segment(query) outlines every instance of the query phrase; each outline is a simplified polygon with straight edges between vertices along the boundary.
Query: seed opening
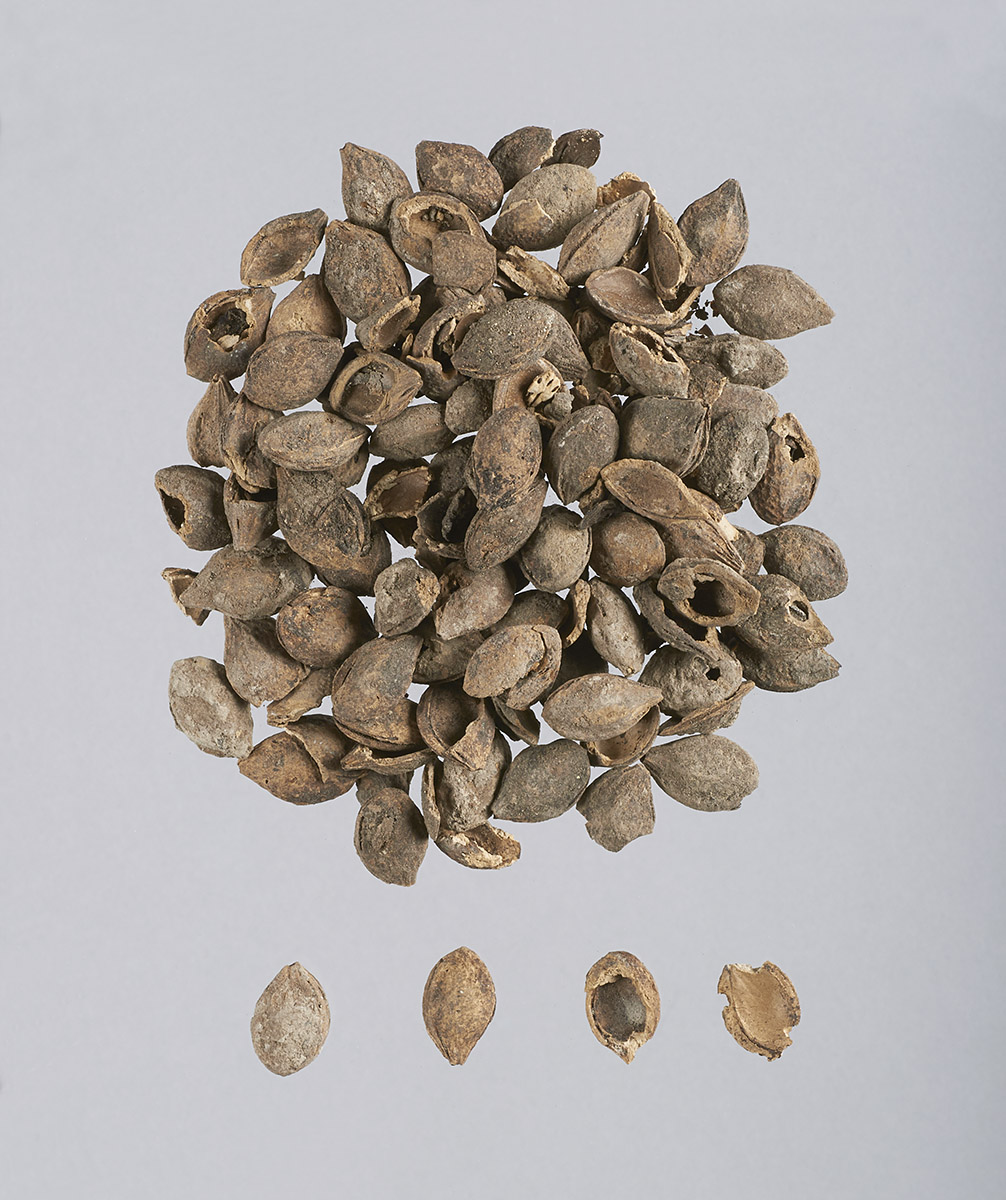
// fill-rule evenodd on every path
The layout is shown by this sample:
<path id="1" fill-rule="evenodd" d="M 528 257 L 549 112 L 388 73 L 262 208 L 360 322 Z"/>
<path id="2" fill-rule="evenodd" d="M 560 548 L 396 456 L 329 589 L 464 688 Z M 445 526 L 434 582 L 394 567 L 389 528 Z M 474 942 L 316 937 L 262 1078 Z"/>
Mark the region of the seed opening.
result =
<path id="1" fill-rule="evenodd" d="M 230 350 L 247 335 L 249 327 L 247 316 L 240 308 L 229 306 L 213 314 L 208 326 L 209 337 L 224 350 Z"/>
<path id="2" fill-rule="evenodd" d="M 712 681 L 715 681 L 719 679 L 721 673 L 719 667 L 711 667 L 706 672 L 706 678 Z"/>
<path id="3" fill-rule="evenodd" d="M 160 489 L 159 492 L 164 510 L 172 526 L 177 530 L 183 526 L 186 518 L 186 511 L 184 503 L 178 498 L 170 495 Z"/>
<path id="4" fill-rule="evenodd" d="M 785 441 L 789 451 L 790 459 L 795 462 L 805 457 L 805 452 L 799 442 L 792 436 L 787 436 Z"/>
<path id="5" fill-rule="evenodd" d="M 618 1042 L 625 1042 L 633 1035 L 643 1032 L 646 1026 L 646 1009 L 632 981 L 624 976 L 618 976 L 613 980 L 600 986 L 596 991 L 592 1001 L 592 1013 L 597 1027 L 608 1037 Z"/>
<path id="6" fill-rule="evenodd" d="M 809 610 L 805 604 L 795 601 L 788 606 L 788 611 L 796 620 L 805 621 L 809 619 Z"/>
<path id="7" fill-rule="evenodd" d="M 709 617 L 730 615 L 733 611 L 733 605 L 730 590 L 718 579 L 696 580 L 694 593 L 691 602 L 692 609 L 698 614 Z"/>

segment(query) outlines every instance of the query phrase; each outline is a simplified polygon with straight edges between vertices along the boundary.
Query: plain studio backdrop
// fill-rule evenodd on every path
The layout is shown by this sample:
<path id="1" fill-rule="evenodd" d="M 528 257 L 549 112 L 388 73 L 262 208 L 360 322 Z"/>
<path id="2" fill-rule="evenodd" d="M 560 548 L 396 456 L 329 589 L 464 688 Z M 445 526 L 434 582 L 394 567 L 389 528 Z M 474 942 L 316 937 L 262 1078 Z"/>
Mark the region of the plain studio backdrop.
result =
<path id="1" fill-rule="evenodd" d="M 1002 700 L 996 660 L 1002 624 L 1001 505 L 1002 378 L 1003 6 L 990 3 L 411 3 L 4 3 L 2 29 L 4 721 L 0 999 L 0 1185 L 11 1200 L 309 1196 L 390 1197 L 989 1197 L 1000 1195 Z M 819 606 L 843 669 L 839 679 L 795 696 L 754 692 L 729 735 L 757 758 L 762 784 L 735 813 L 694 813 L 655 790 L 656 832 L 612 855 L 588 839 L 579 814 L 518 829 L 524 856 L 506 872 L 466 871 L 431 849 L 414 889 L 386 887 L 364 871 L 353 850 L 354 795 L 302 810 L 278 801 L 174 731 L 165 685 L 173 659 L 221 652 L 220 618 L 198 629 L 171 604 L 160 568 L 199 563 L 166 526 L 151 481 L 157 467 L 186 460 L 185 423 L 204 386 L 185 376 L 180 346 L 188 315 L 207 294 L 237 285 L 240 249 L 268 218 L 317 206 L 341 216 L 339 149 L 347 140 L 384 151 L 414 174 L 413 145 L 426 137 L 489 146 L 522 124 L 603 130 L 600 181 L 628 169 L 648 179 L 673 215 L 732 175 L 742 182 L 752 225 L 746 262 L 788 266 L 816 287 L 837 312 L 833 324 L 782 343 L 791 371 L 773 392 L 804 424 L 822 456 L 823 482 L 805 518 L 844 547 L 852 579 L 847 594 Z M 281 966 L 298 960 L 318 977 L 331 999 L 332 1032 L 318 1060 L 290 1079 L 271 1076 L 253 1055 L 247 1026 L 256 997 Z M 498 1013 L 465 1067 L 449 1068 L 424 1033 L 419 1000 L 431 964 L 459 944 L 475 948 L 496 978 Z M 583 1013 L 584 973 L 613 949 L 631 950 L 653 971 L 663 999 L 658 1033 L 628 1068 L 592 1038 Z M 745 1053 L 724 1030 L 716 981 L 725 962 L 778 962 L 798 988 L 804 1016 L 780 1062 Z"/>

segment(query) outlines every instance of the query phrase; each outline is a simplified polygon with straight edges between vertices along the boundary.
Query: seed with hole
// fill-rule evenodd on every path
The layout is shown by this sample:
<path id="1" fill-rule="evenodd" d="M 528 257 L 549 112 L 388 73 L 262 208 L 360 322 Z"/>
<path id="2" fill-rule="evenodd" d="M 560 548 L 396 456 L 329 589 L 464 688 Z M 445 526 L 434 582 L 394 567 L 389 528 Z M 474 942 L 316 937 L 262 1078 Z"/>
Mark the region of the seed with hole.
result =
<path id="1" fill-rule="evenodd" d="M 654 978 L 640 960 L 628 952 L 618 951 L 608 953 L 592 966 L 587 974 L 585 983 L 587 1020 L 598 1042 L 615 1052 L 627 1064 L 631 1062 L 639 1048 L 653 1036 L 660 1018 L 660 1001 Z"/>

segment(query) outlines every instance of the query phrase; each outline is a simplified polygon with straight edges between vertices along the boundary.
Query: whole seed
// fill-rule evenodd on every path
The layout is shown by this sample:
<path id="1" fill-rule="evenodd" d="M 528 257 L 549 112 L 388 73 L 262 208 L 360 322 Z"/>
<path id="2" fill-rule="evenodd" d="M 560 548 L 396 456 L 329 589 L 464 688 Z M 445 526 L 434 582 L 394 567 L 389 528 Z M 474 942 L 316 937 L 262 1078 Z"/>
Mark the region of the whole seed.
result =
<path id="1" fill-rule="evenodd" d="M 463 1065 L 491 1022 L 495 1012 L 496 996 L 491 975 L 479 956 L 463 945 L 440 959 L 432 969 L 425 985 L 422 1002 L 423 1019 L 429 1036 L 443 1056 L 452 1065 Z"/>
<path id="2" fill-rule="evenodd" d="M 323 1046 L 329 1032 L 330 1014 L 327 999 L 318 981 L 297 962 L 283 968 L 265 989 L 256 1004 L 251 1022 L 251 1037 L 254 1050 L 261 1062 L 274 1074 L 285 1076 L 300 1070 L 315 1059 Z"/>

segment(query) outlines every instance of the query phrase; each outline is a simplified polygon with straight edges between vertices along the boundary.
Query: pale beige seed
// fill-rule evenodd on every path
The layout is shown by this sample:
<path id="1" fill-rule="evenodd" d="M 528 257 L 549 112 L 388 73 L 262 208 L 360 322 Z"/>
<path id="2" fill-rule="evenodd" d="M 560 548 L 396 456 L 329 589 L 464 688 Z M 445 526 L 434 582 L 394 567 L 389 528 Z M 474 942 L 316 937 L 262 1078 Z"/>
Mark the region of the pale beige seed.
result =
<path id="1" fill-rule="evenodd" d="M 716 311 L 739 333 L 753 337 L 772 340 L 789 337 L 804 331 L 830 323 L 834 315 L 833 311 L 811 286 L 793 272 L 783 268 L 758 264 L 741 268 L 721 281 L 712 291 Z"/>
<path id="2" fill-rule="evenodd" d="M 729 1032 L 744 1049 L 772 1060 L 777 1059 L 792 1042 L 789 1033 L 800 1022 L 800 1009 L 798 997 L 790 980 L 775 964 L 767 961 L 757 968 L 744 964 L 729 964 L 724 967 L 717 986 L 718 993 L 727 997 L 728 1003 L 722 1011 L 723 1020 Z"/>
<path id="3" fill-rule="evenodd" d="M 496 1000 L 495 989 L 490 973 L 479 956 L 463 945 L 440 959 L 430 973 L 424 989 L 422 1007 L 424 1023 L 432 1041 L 451 1065 L 463 1065 L 495 1014 Z"/>
<path id="4" fill-rule="evenodd" d="M 252 1044 L 258 1059 L 274 1074 L 287 1076 L 300 1070 L 316 1058 L 329 1034 L 330 1012 L 325 994 L 317 980 L 297 962 L 283 968 L 265 989 L 256 1004 L 251 1023 Z"/>
<path id="5" fill-rule="evenodd" d="M 654 978 L 640 960 L 628 952 L 618 951 L 607 954 L 595 963 L 587 973 L 585 984 L 586 1012 L 589 1025 L 597 1040 L 615 1053 L 627 1064 L 631 1062 L 639 1048 L 653 1036 L 660 1018 L 660 1000 Z"/>
<path id="6" fill-rule="evenodd" d="M 169 707 L 177 728 L 206 753 L 219 757 L 245 758 L 252 753 L 253 721 L 248 703 L 236 694 L 229 682 L 222 665 L 208 658 L 199 656 L 176 661 L 171 668 L 169 683 Z"/>

